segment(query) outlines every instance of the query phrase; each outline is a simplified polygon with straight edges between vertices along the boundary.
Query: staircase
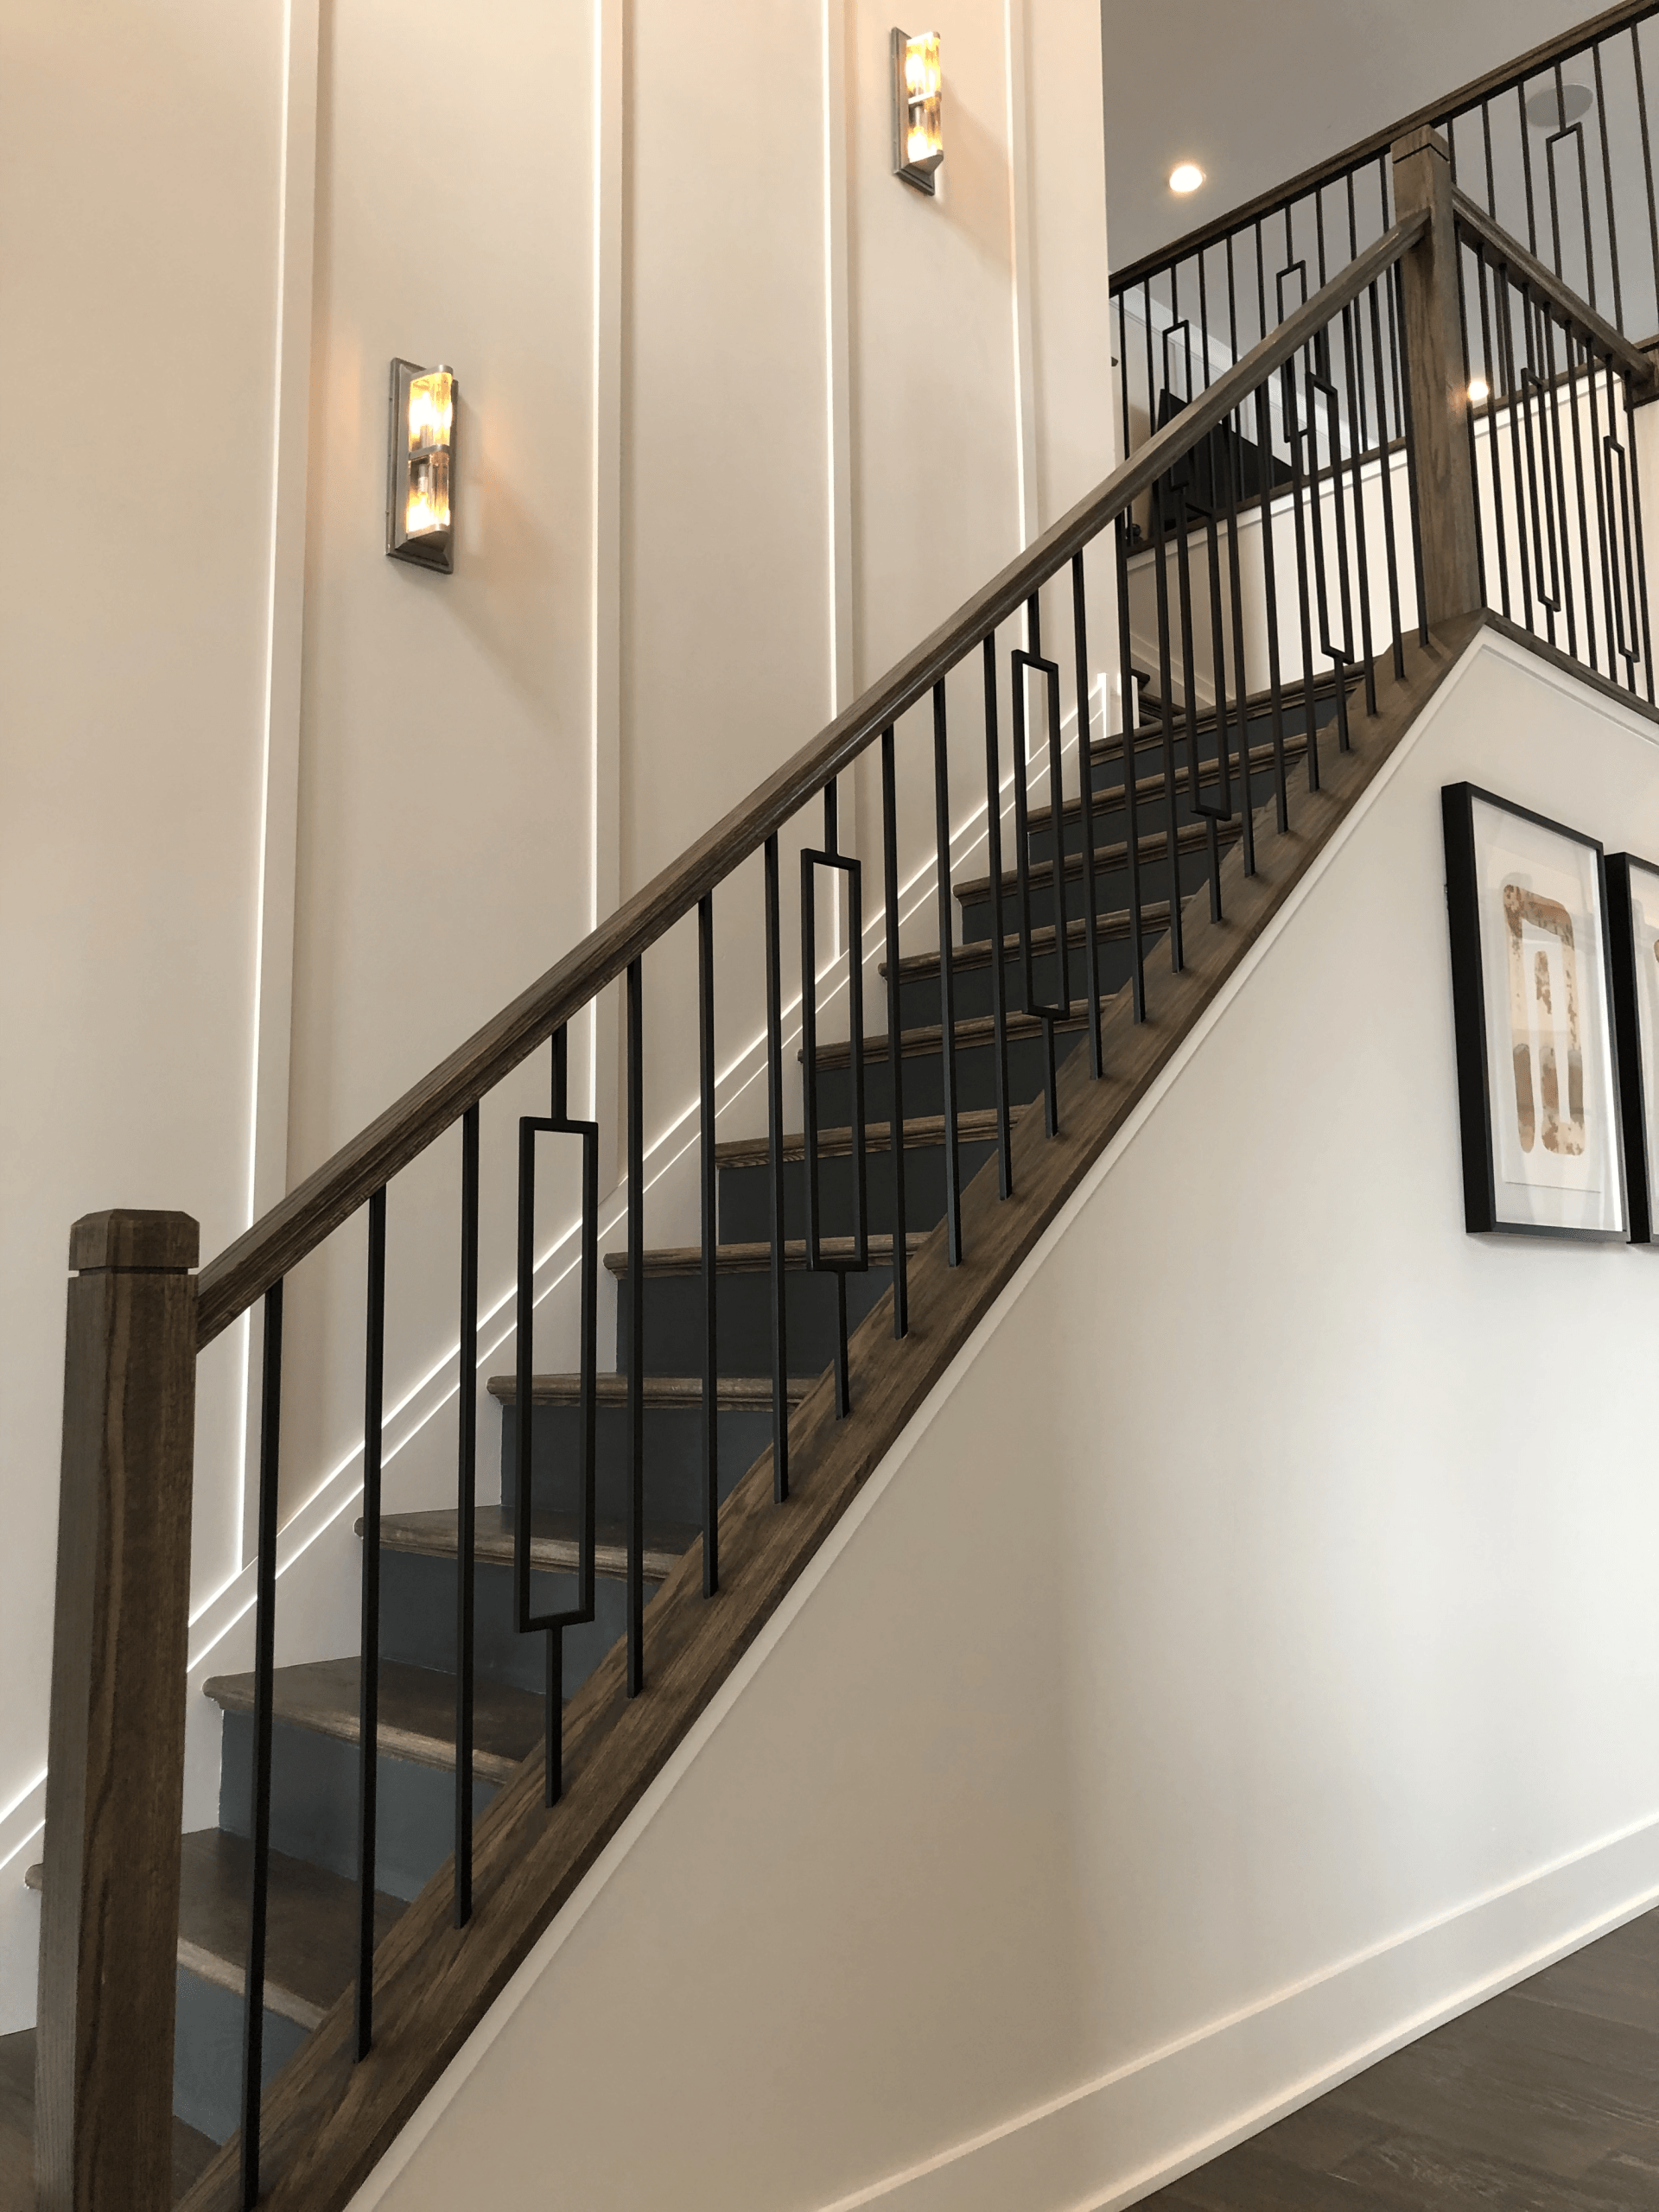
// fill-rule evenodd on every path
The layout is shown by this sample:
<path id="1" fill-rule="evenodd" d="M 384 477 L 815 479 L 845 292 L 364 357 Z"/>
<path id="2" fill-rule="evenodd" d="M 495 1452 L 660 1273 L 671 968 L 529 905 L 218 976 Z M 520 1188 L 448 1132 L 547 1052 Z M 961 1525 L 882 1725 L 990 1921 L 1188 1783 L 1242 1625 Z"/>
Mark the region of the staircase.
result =
<path id="1" fill-rule="evenodd" d="M 1399 286 L 1423 393 L 1450 390 L 1456 332 L 1429 249 L 1453 214 L 1432 146 L 1404 149 L 1418 168 L 1399 221 L 625 909 L 204 1271 L 194 1287 L 198 1344 L 264 1299 L 267 1320 L 261 1561 L 273 1558 L 284 1275 L 359 1205 L 370 1208 L 369 1402 L 377 1409 L 374 1210 L 397 1173 L 549 1037 L 560 1096 L 565 1027 L 615 979 L 627 992 L 629 1065 L 638 1084 L 641 961 L 673 923 L 696 912 L 712 974 L 710 899 L 744 860 L 766 855 L 772 1128 L 766 1137 L 720 1141 L 715 1127 L 710 1027 L 703 1046 L 703 1138 L 714 1210 L 698 1246 L 649 1249 L 643 1242 L 642 1105 L 628 1107 L 628 1248 L 604 1256 L 620 1289 L 612 1367 L 489 1385 L 502 1407 L 499 1503 L 361 1521 L 366 1620 L 378 1624 L 359 1654 L 275 1669 L 269 1604 L 256 1669 L 208 1681 L 223 1717 L 219 1827 L 184 1838 L 180 1864 L 172 2195 L 193 2211 L 343 2208 L 728 1676 L 883 1455 L 1429 700 L 1485 615 L 1471 531 L 1419 524 L 1419 501 L 1474 499 L 1452 417 L 1419 422 L 1402 470 L 1370 451 L 1388 503 L 1387 607 L 1369 658 L 1330 647 L 1327 563 L 1366 565 L 1360 474 L 1368 454 L 1358 417 L 1351 423 L 1354 538 L 1330 550 L 1316 481 L 1260 471 L 1264 537 L 1294 506 L 1295 580 L 1265 581 L 1268 665 L 1247 688 L 1244 585 L 1232 506 L 1193 525 L 1179 507 L 1181 478 L 1205 442 L 1243 419 L 1276 378 L 1331 385 L 1332 346 L 1347 346 L 1351 309 L 1381 283 Z M 931 701 L 944 949 L 900 957 L 893 920 L 882 966 L 889 1023 L 861 1040 L 817 1046 L 807 1067 L 809 1130 L 783 1128 L 778 903 L 779 830 L 823 804 L 833 855 L 836 780 L 866 751 L 881 748 L 887 913 L 896 910 L 893 750 L 904 715 Z M 1070 693 L 1082 709 L 1083 742 L 1058 801 L 1007 838 L 1012 864 L 950 881 L 945 679 L 983 652 L 992 790 L 999 760 L 995 689 L 1003 652 L 1060 681 L 1037 653 L 1040 594 L 1071 588 Z M 1121 696 L 1132 701 L 1133 727 L 1096 728 L 1084 550 L 1104 546 L 1116 582 Z M 32 2036 L 0 2042 L 0 2176 L 23 2202 Z M 1179 626 L 1160 587 L 1157 687 L 1132 664 L 1132 563 L 1180 565 Z M 1195 704 L 1187 563 L 1207 559 L 1216 617 L 1209 632 L 1217 710 Z M 248 1962 L 263 1941 L 262 2104 L 244 2063 Z M 365 1713 L 376 1706 L 372 1891 L 362 1850 Z M 1136 534 L 1136 503 L 1176 484 L 1175 507 L 1149 546 Z M 859 1236 L 855 1161 L 868 1161 L 868 1268 L 842 1273 Z M 530 1610 L 567 1624 L 545 1637 L 517 1625 L 515 1575 L 527 1573 Z M 585 1501 L 578 1472 L 590 1392 L 596 1435 L 594 1491 Z M 1402 610 L 1395 535 L 1421 582 L 1414 620 Z M 529 1519 L 515 1510 L 522 1424 L 529 1423 Z M 1299 636 L 1325 642 L 1319 664 L 1282 673 Z M 471 1621 L 458 1660 L 456 1592 L 472 1577 Z M 716 1523 L 704 1455 L 709 1411 L 716 1429 Z M 77 1379 L 73 1340 L 67 1398 L 104 1391 L 99 1372 Z M 45 1910 L 59 1912 L 49 1808 Z"/>

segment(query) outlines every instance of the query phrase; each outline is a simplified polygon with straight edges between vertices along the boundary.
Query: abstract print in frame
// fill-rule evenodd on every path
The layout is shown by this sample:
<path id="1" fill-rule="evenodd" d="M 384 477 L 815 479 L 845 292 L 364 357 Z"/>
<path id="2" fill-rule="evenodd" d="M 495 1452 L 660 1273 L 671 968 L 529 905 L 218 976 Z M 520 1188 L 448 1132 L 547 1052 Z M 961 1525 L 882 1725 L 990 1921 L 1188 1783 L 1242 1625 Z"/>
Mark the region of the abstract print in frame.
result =
<path id="1" fill-rule="evenodd" d="M 1612 965 L 1613 1014 L 1617 1041 L 1631 1242 L 1653 1243 L 1653 1210 L 1659 1190 L 1659 866 L 1628 853 L 1611 856 L 1606 862 L 1609 935 Z"/>
<path id="2" fill-rule="evenodd" d="M 1623 1241 L 1627 1232 L 1618 1096 L 1613 1052 L 1611 972 L 1603 854 L 1597 842 L 1465 783 L 1442 791 L 1466 1224 L 1471 1233 L 1494 1231 Z"/>

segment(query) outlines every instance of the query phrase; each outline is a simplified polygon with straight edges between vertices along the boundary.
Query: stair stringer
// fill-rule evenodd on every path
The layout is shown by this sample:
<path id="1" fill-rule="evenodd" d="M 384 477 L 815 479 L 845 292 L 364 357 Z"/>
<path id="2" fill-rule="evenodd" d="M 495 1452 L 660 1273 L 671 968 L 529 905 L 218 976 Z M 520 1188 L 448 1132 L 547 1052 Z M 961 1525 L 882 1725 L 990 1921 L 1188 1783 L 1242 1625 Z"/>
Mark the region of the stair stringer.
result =
<path id="1" fill-rule="evenodd" d="M 941 1230 L 911 1262 L 909 1334 L 894 1344 L 888 1294 L 855 1334 L 850 1350 L 853 1414 L 838 1424 L 827 1376 L 791 1421 L 791 1500 L 774 1507 L 770 1453 L 758 1460 L 721 1509 L 721 1592 L 712 1604 L 701 1597 L 701 1546 L 693 1548 L 645 1614 L 645 1694 L 625 1700 L 620 1645 L 605 1659 L 566 1708 L 563 1802 L 545 1812 L 541 1759 L 533 1756 L 479 1822 L 473 1921 L 464 1932 L 452 1928 L 452 1879 L 443 1869 L 405 1914 L 377 1954 L 376 2046 L 354 2064 L 351 1999 L 337 2005 L 266 2094 L 262 2203 L 278 2212 L 343 2212 L 599 1863 L 659 1781 L 855 1500 L 917 1416 L 1086 1174 L 1129 1120 L 1458 662 L 1482 621 L 1474 616 L 1406 651 L 1406 680 L 1379 677 L 1377 717 L 1355 716 L 1353 752 L 1327 758 L 1320 791 L 1292 791 L 1290 835 L 1273 836 L 1269 809 L 1261 815 L 1257 874 L 1246 879 L 1236 849 L 1222 864 L 1224 922 L 1211 924 L 1203 899 L 1188 905 L 1185 970 L 1173 976 L 1157 956 L 1147 963 L 1147 1020 L 1136 1026 L 1122 994 L 1103 1019 L 1104 1080 L 1089 1079 L 1086 1052 L 1071 1055 L 1060 1071 L 1061 1135 L 1047 1140 L 1040 1115 L 1025 1116 L 1014 1134 L 1014 1196 L 999 1201 L 994 1165 L 963 1193 L 963 1262 L 949 1268 Z M 237 2139 L 232 2138 L 184 2202 L 184 2212 L 230 2212 L 239 2206 Z M 556 2145 L 549 2144 L 546 2183 L 556 2187 Z M 995 1596 L 987 1604 L 987 1634 L 995 1634 Z M 639 2001 L 661 2001 L 646 1984 Z"/>

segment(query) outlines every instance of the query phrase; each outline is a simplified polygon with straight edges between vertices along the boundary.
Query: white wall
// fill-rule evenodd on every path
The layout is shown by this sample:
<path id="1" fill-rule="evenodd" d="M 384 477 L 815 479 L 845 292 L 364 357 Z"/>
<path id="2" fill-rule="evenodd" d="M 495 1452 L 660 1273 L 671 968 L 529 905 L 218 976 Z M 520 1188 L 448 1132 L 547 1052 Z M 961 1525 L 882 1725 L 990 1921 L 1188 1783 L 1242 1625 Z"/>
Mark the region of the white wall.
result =
<path id="1" fill-rule="evenodd" d="M 699 11 L 647 0 L 499 0 L 455 13 L 377 0 L 273 0 L 210 22 L 193 1 L 74 0 L 3 29 L 0 297 L 29 429 L 13 459 L 0 639 L 8 688 L 0 832 L 0 1003 L 16 1080 L 4 1095 L 0 1358 L 9 1544 L 0 1592 L 0 2028 L 31 2017 L 35 1913 L 16 1881 L 39 1847 L 59 1428 L 64 1234 L 76 1213 L 113 1203 L 188 1207 L 209 1257 L 685 845 L 1111 465 L 1098 16 L 1086 0 L 944 0 L 946 168 L 931 201 L 891 175 L 887 16 L 857 0 L 734 0 Z M 289 1294 L 279 1658 L 354 1649 L 364 1234 L 357 1223 L 296 1272 Z M 454 1494 L 457 1137 L 448 1137 L 391 1188 L 388 1503 L 440 1503 Z M 251 1629 L 246 1332 L 236 1329 L 204 1366 L 187 1820 L 214 1818 L 218 1719 L 195 1692 L 204 1674 L 246 1663 Z M 440 579 L 384 558 L 385 384 L 391 355 L 450 361 L 461 382 L 457 573 Z M 683 932 L 648 964 L 651 1240 L 683 1235 L 693 1189 L 673 1131 L 696 1084 Z M 760 1125 L 758 880 L 752 869 L 721 899 L 722 1135 Z M 483 1303 L 493 1309 L 511 1281 L 512 1119 L 544 1094 L 543 1058 L 485 1107 Z M 568 1188 L 550 1179 L 540 1362 L 569 1361 Z M 611 1008 L 574 1039 L 577 1090 L 614 1109 L 619 1045 Z M 495 1315 L 478 1380 L 512 1363 L 505 1314 Z M 499 1414 L 484 1400 L 480 1481 L 493 1483 Z M 920 792 L 905 855 L 931 849 L 931 801 Z M 849 842 L 869 834 L 859 778 L 844 809 Z"/>
<path id="2" fill-rule="evenodd" d="M 1659 1259 L 1649 1251 L 1464 1234 L 1438 793 L 1466 777 L 1618 845 L 1659 850 L 1656 729 L 1492 637 L 1478 642 L 1236 981 L 1033 1256 L 760 1644 L 356 2202 L 409 2212 L 460 2202 L 485 2161 L 503 2212 L 560 2196 L 596 2208 L 711 2207 L 1029 2208 L 1122 2204 L 1385 2050 L 1659 1897 L 1659 1651 L 1650 1562 L 1659 1535 L 1648 1376 L 1659 1303 Z"/>
<path id="3" fill-rule="evenodd" d="M 75 1217 L 114 1205 L 188 1210 L 200 1220 L 205 1257 L 247 1221 L 254 969 L 266 686 L 283 8 L 273 0 L 226 9 L 198 0 L 74 0 L 60 9 L 9 8 L 0 20 L 0 306 L 12 412 L 0 566 L 0 1024 L 7 1077 L 0 1090 L 0 1491 L 6 1537 L 0 1558 L 0 2031 L 32 2018 L 38 1904 L 20 1885 L 42 1808 L 58 1479 L 67 1234 Z M 203 1598 L 239 1565 L 240 1332 L 232 1332 L 202 1363 L 194 1589 Z"/>

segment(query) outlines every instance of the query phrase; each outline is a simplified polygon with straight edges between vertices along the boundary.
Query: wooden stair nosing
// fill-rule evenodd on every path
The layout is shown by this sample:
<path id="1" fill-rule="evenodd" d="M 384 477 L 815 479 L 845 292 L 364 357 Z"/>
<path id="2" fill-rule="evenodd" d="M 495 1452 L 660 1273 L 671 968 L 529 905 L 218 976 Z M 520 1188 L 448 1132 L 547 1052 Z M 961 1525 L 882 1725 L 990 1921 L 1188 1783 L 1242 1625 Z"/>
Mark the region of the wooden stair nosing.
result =
<path id="1" fill-rule="evenodd" d="M 270 1853 L 264 2007 L 307 2031 L 315 2029 L 330 2003 L 349 1985 L 356 1955 L 359 1894 L 357 1883 L 274 1849 Z M 178 1958 L 180 1967 L 239 1999 L 245 1995 L 251 1854 L 250 1840 L 216 1828 L 187 1832 L 181 1839 Z M 404 1910 L 404 1902 L 377 1891 L 375 1906 L 377 1943 Z M 38 1892 L 44 1888 L 44 1867 L 37 1864 L 26 1872 L 25 1886 Z"/>
<path id="2" fill-rule="evenodd" d="M 1177 825 L 1176 841 L 1177 853 L 1184 857 L 1207 849 L 1210 830 L 1213 827 L 1223 848 L 1238 842 L 1243 832 L 1237 814 L 1221 821 L 1201 820 Z M 1141 865 L 1154 865 L 1166 858 L 1169 842 L 1166 830 L 1145 832 L 1136 842 Z M 1094 849 L 1096 875 L 1114 872 L 1128 865 L 1128 841 Z M 988 874 L 952 885 L 958 905 L 976 904 L 989 899 L 990 878 Z M 1046 887 L 1052 882 L 1053 863 L 1047 860 L 1030 864 L 1027 880 L 1033 888 Z M 1080 853 L 1066 854 L 1063 873 L 1067 884 L 1084 880 L 1084 855 Z M 1019 880 L 1016 871 L 1004 870 L 1001 890 L 1005 898 L 1018 897 Z"/>
<path id="3" fill-rule="evenodd" d="M 452 1508 L 383 1515 L 380 1523 L 382 1548 L 408 1554 L 455 1560 L 459 1553 L 458 1513 Z M 537 1510 L 531 1518 L 531 1564 L 535 1572 L 575 1573 L 581 1563 L 575 1515 Z M 644 1529 L 643 1575 L 647 1581 L 663 1581 L 700 1534 L 698 1529 L 687 1524 L 647 1522 Z M 478 1563 L 511 1567 L 515 1556 L 515 1516 L 507 1507 L 499 1504 L 475 1507 L 474 1556 Z M 608 1579 L 626 1578 L 628 1565 L 626 1529 L 620 1523 L 601 1521 L 595 1529 L 595 1573 Z M 355 1530 L 360 1537 L 364 1522 L 359 1518 Z"/>
<path id="4" fill-rule="evenodd" d="M 718 1265 L 721 1274 L 769 1272 L 772 1250 L 769 1241 L 723 1243 L 716 1247 Z M 652 1248 L 644 1255 L 646 1278 L 700 1275 L 702 1268 L 701 1246 L 677 1248 Z M 871 1234 L 867 1242 L 871 1266 L 891 1266 L 893 1242 L 891 1233 Z M 788 1239 L 784 1246 L 785 1268 L 791 1272 L 806 1272 L 806 1246 L 804 1239 Z M 820 1242 L 827 1255 L 849 1257 L 855 1246 L 853 1238 L 825 1236 Z M 604 1255 L 604 1266 L 615 1276 L 626 1277 L 627 1255 L 613 1252 Z M 918 1249 L 929 1232 L 911 1232 L 906 1236 L 907 1250 Z"/>
<path id="5" fill-rule="evenodd" d="M 992 965 L 992 941 L 979 938 L 952 943 L 952 966 L 954 973 L 976 972 Z M 1096 914 L 1096 944 L 1123 943 L 1130 937 L 1130 915 L 1127 907 Z M 939 972 L 940 957 L 938 950 L 902 957 L 899 964 L 900 982 L 933 980 Z M 1141 910 L 1143 943 L 1160 935 L 1169 925 L 1169 903 L 1166 900 L 1147 902 Z M 1051 957 L 1056 949 L 1057 933 L 1052 922 L 1033 929 L 1029 934 L 1033 960 Z M 1082 954 L 1086 949 L 1085 918 L 1082 915 L 1067 920 L 1066 937 L 1069 954 Z M 1002 943 L 1005 965 L 1020 957 L 1021 941 L 1019 931 L 1005 932 Z M 878 969 L 884 980 L 888 971 L 884 961 Z"/>
<path id="6" fill-rule="evenodd" d="M 1027 1114 L 1017 1134 L 1014 1195 L 1000 1200 L 994 1161 L 963 1192 L 963 1261 L 949 1268 L 943 1228 L 931 1233 L 911 1270 L 911 1333 L 894 1343 L 889 1291 L 855 1332 L 850 1350 L 852 1409 L 838 1421 L 831 1377 L 823 1378 L 791 1426 L 791 1505 L 774 1507 L 770 1452 L 761 1455 L 721 1508 L 721 1593 L 713 1604 L 702 1598 L 701 1544 L 687 1554 L 645 1615 L 644 1694 L 625 1696 L 623 1645 L 614 1647 L 570 1701 L 565 1715 L 563 1796 L 549 1813 L 538 1750 L 481 1818 L 476 1835 L 474 1919 L 463 1932 L 452 1928 L 452 1875 L 442 1869 L 387 1936 L 377 1960 L 378 2034 L 374 2050 L 357 2062 L 350 1999 L 340 1999 L 265 2096 L 267 2212 L 341 2212 L 704 1710 L 1014 1273 L 1296 887 L 1481 626 L 1473 616 L 1444 627 L 1430 647 L 1408 646 L 1406 683 L 1379 677 L 1379 707 L 1318 793 L 1300 795 L 1288 836 L 1263 837 L 1257 875 L 1246 879 L 1236 851 L 1224 864 L 1224 922 L 1195 916 L 1183 971 L 1149 976 L 1145 1022 L 1122 1000 L 1109 1016 L 1108 1077 L 1092 1082 L 1086 1055 L 1071 1055 L 1060 1072 L 1059 1135 L 1046 1138 L 1043 1116 Z M 233 2138 L 187 2198 L 184 2212 L 238 2212 L 238 2149 Z"/>
<path id="7" fill-rule="evenodd" d="M 751 1167 L 766 1165 L 770 1159 L 770 1140 L 763 1137 L 724 1141 L 716 1147 L 716 1163 L 722 1166 Z M 995 1108 L 962 1109 L 956 1117 L 959 1141 L 969 1143 L 994 1141 L 998 1134 L 998 1117 Z M 931 1149 L 943 1145 L 945 1128 L 944 1116 L 907 1117 L 903 1124 L 905 1149 Z M 819 1159 L 850 1157 L 853 1150 L 853 1130 L 848 1126 L 819 1129 L 817 1147 Z M 891 1127 L 887 1122 L 866 1125 L 865 1148 L 869 1154 L 891 1150 Z M 802 1160 L 805 1155 L 804 1132 L 785 1134 L 780 1151 L 785 1161 Z M 1022 1106 L 1011 1110 L 1010 1120 L 1015 1122 L 1028 1108 Z"/>
<path id="8" fill-rule="evenodd" d="M 647 1376 L 642 1378 L 646 1408 L 700 1409 L 703 1402 L 702 1377 Z M 716 1380 L 717 1402 L 721 1411 L 770 1410 L 773 1398 L 771 1376 L 721 1376 Z M 582 1377 L 578 1373 L 534 1375 L 531 1379 L 531 1404 L 575 1406 L 580 1404 Z M 596 1378 L 599 1404 L 626 1404 L 630 1378 L 626 1372 L 600 1374 Z M 517 1379 L 512 1374 L 490 1377 L 486 1385 L 489 1394 L 505 1405 L 516 1403 Z M 817 1382 L 817 1376 L 794 1376 L 785 1385 L 791 1404 L 799 1403 Z"/>
<path id="9" fill-rule="evenodd" d="M 994 1015 L 963 1017 L 953 1026 L 957 1050 L 978 1049 L 995 1042 L 995 1030 Z M 925 1025 L 901 1032 L 900 1048 L 904 1058 L 928 1058 L 940 1052 L 944 1029 L 938 1025 Z M 1011 1011 L 1005 1017 L 1005 1036 L 1009 1042 L 1028 1041 L 1040 1035 L 1045 1026 L 1043 1017 Z M 843 1069 L 850 1064 L 850 1042 L 840 1041 L 818 1046 L 816 1064 L 820 1072 Z M 1088 1019 L 1088 1000 L 1073 999 L 1067 1016 L 1054 1020 L 1056 1030 L 1069 1033 L 1085 1028 Z M 864 1051 L 866 1065 L 886 1063 L 889 1052 L 889 1037 L 885 1032 L 866 1035 Z M 1126 986 L 1103 995 L 1099 1002 L 1103 1010 L 1112 1005 Z"/>
<path id="10" fill-rule="evenodd" d="M 377 1744 L 379 1754 L 453 1771 L 455 1761 L 454 1724 L 455 1677 L 385 1659 L 379 1668 L 379 1709 Z M 359 1664 L 355 1656 L 278 1667 L 274 1675 L 273 1720 L 353 1745 L 360 1741 Z M 538 1694 L 480 1678 L 474 1685 L 474 1776 L 480 1781 L 507 1783 L 543 1729 L 543 1699 Z M 205 1694 L 228 1713 L 252 1713 L 254 1676 L 248 1673 L 210 1678 L 203 1686 Z"/>

